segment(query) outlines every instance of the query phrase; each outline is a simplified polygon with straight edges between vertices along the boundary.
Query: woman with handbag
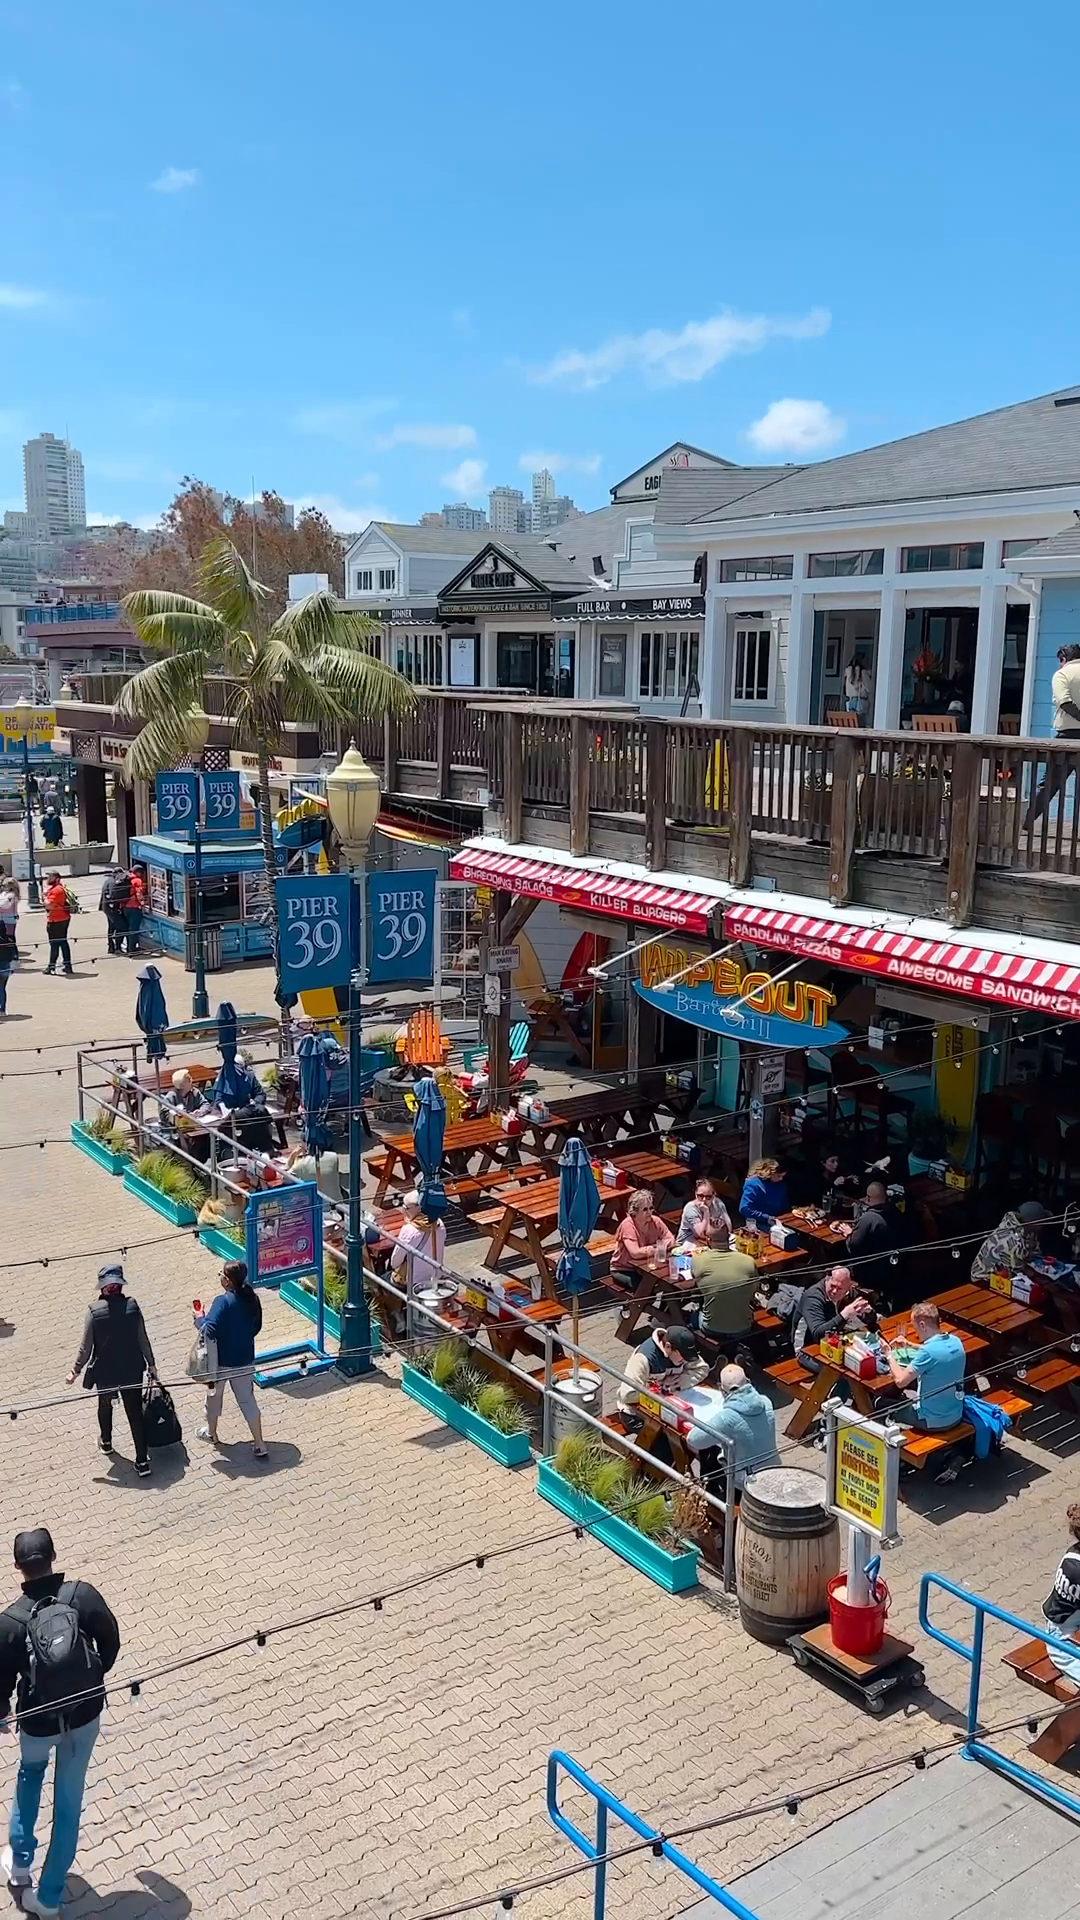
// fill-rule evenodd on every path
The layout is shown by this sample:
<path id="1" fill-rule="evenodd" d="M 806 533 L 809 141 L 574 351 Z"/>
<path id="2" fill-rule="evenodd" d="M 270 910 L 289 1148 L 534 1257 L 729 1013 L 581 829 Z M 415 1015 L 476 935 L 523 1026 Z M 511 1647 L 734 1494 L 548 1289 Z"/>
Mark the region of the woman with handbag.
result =
<path id="1" fill-rule="evenodd" d="M 207 1352 L 207 1395 L 205 1424 L 198 1429 L 198 1437 L 216 1445 L 225 1387 L 229 1386 L 252 1435 L 254 1456 L 262 1461 L 268 1457 L 254 1387 L 255 1340 L 262 1327 L 262 1307 L 257 1294 L 248 1282 L 246 1263 L 239 1260 L 227 1262 L 223 1270 L 224 1291 L 215 1298 L 206 1316 L 196 1315 L 196 1323 Z M 196 1371 L 198 1341 L 189 1370 Z"/>
<path id="2" fill-rule="evenodd" d="M 110 1456 L 113 1452 L 113 1412 L 118 1392 L 122 1400 L 134 1443 L 136 1472 L 143 1478 L 151 1473 L 144 1418 L 142 1386 L 144 1371 L 156 1379 L 156 1363 L 138 1302 L 124 1295 L 125 1278 L 121 1264 L 111 1263 L 98 1271 L 99 1297 L 88 1310 L 78 1355 L 66 1381 L 71 1385 L 85 1368 L 84 1387 L 98 1390 L 99 1450 Z"/>

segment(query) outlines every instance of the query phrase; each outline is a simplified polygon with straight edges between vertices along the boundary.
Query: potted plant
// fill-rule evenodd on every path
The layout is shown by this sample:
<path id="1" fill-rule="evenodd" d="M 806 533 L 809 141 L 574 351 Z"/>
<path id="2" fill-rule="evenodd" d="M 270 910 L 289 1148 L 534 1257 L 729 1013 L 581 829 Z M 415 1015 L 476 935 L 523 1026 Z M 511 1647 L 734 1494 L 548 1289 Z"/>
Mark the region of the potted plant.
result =
<path id="1" fill-rule="evenodd" d="M 528 1419 L 520 1402 L 509 1386 L 491 1380 L 469 1363 L 469 1350 L 463 1342 L 448 1339 L 431 1348 L 418 1351 L 413 1360 L 403 1365 L 403 1390 L 506 1467 L 526 1464 L 531 1457 Z"/>
<path id="2" fill-rule="evenodd" d="M 394 1029 L 385 1029 L 366 1036 L 364 1040 L 364 1050 L 368 1055 L 380 1055 L 379 1061 L 368 1069 L 372 1071 L 397 1064 L 396 1034 Z"/>
<path id="3" fill-rule="evenodd" d="M 202 1226 L 199 1230 L 199 1241 L 221 1260 L 233 1260 L 246 1257 L 246 1232 L 243 1224 L 239 1222 Z"/>
<path id="4" fill-rule="evenodd" d="M 194 1224 L 209 1192 L 208 1184 L 192 1172 L 174 1155 L 163 1149 L 155 1149 L 144 1154 L 124 1172 L 124 1186 L 177 1226 L 189 1226 Z"/>
<path id="5" fill-rule="evenodd" d="M 937 1112 L 922 1112 L 914 1115 L 911 1122 L 908 1147 L 908 1166 L 910 1175 L 926 1174 L 935 1163 L 943 1162 L 956 1135 L 956 1128 L 950 1127 Z"/>
<path id="6" fill-rule="evenodd" d="M 131 1134 L 119 1125 L 113 1111 L 101 1109 L 92 1122 L 71 1122 L 71 1139 L 77 1147 L 113 1174 L 122 1174 L 130 1164 Z"/>
<path id="7" fill-rule="evenodd" d="M 635 1474 L 629 1462 L 608 1451 L 590 1434 L 574 1434 L 561 1441 L 553 1460 L 539 1460 L 538 1493 L 664 1589 L 671 1593 L 684 1591 L 698 1583 L 698 1547 L 685 1545 L 675 1532 L 673 1497 L 659 1490 L 654 1483 Z"/>

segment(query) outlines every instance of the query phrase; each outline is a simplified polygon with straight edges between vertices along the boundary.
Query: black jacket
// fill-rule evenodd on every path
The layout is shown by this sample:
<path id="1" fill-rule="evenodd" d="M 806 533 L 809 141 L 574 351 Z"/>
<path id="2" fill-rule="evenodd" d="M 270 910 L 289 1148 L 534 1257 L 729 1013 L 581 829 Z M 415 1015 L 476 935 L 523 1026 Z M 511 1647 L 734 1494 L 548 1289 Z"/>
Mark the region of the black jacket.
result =
<path id="1" fill-rule="evenodd" d="M 825 1281 L 822 1280 L 807 1287 L 803 1292 L 796 1315 L 796 1347 L 816 1345 L 830 1333 L 848 1328 L 849 1324 L 842 1312 L 828 1297 L 825 1290 Z"/>
<path id="2" fill-rule="evenodd" d="M 25 1641 L 26 1627 L 35 1601 L 54 1596 L 65 1582 L 65 1574 L 55 1572 L 48 1576 L 23 1583 L 23 1595 L 0 1615 L 0 1718 L 7 1717 L 13 1693 L 18 1683 L 17 1711 L 21 1714 L 24 1708 L 28 1661 Z M 99 1592 L 89 1582 L 71 1583 L 70 1601 L 79 1617 L 83 1633 L 97 1651 L 106 1674 L 114 1666 L 121 1646 L 117 1621 Z M 69 1710 L 66 1716 L 70 1727 L 82 1727 L 98 1717 L 107 1699 L 103 1687 Z M 62 1731 L 56 1713 L 39 1713 L 20 1720 L 20 1730 L 37 1737 L 56 1737 Z"/>
<path id="3" fill-rule="evenodd" d="M 105 1390 L 139 1386 L 147 1369 L 154 1371 L 156 1364 L 138 1303 L 126 1294 L 107 1299 L 100 1298 L 91 1305 L 86 1317 L 80 1349 L 73 1370 L 78 1374 L 89 1360 L 91 1367 L 87 1384 Z"/>

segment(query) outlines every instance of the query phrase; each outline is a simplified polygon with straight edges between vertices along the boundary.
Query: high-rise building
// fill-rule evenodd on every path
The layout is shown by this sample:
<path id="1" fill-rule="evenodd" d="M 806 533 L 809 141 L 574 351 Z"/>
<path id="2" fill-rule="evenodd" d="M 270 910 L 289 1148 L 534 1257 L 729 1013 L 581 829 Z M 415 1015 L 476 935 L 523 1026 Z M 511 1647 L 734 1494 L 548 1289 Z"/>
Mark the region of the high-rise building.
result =
<path id="1" fill-rule="evenodd" d="M 470 508 L 465 502 L 443 505 L 441 517 L 445 526 L 456 530 L 470 532 L 487 527 L 487 517 L 482 510 Z"/>
<path id="2" fill-rule="evenodd" d="M 86 520 L 84 469 L 81 454 L 67 442 L 50 433 L 44 433 L 24 445 L 24 465 L 26 508 L 36 537 L 45 538 L 85 529 Z"/>
<path id="3" fill-rule="evenodd" d="M 542 523 L 547 503 L 555 499 L 555 478 L 549 470 L 543 469 L 532 474 L 532 503 L 535 517 L 538 513 Z"/>
<path id="4" fill-rule="evenodd" d="M 517 534 L 522 531 L 521 518 L 526 506 L 525 497 L 521 490 L 507 486 L 496 486 L 489 491 L 489 521 L 492 532 Z"/>
<path id="5" fill-rule="evenodd" d="M 16 510 L 6 510 L 4 514 L 4 530 L 7 534 L 24 538 L 31 538 L 33 531 L 33 524 L 29 513 Z"/>

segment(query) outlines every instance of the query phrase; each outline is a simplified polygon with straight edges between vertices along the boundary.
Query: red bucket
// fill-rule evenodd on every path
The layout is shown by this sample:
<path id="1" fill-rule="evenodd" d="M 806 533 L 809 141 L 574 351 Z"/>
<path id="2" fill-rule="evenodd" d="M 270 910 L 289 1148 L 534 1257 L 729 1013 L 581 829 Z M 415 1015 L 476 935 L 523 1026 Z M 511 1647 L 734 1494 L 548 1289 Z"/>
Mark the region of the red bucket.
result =
<path id="1" fill-rule="evenodd" d="M 884 1582 L 877 1581 L 877 1590 L 882 1597 L 864 1606 L 852 1605 L 846 1601 L 847 1575 L 840 1574 L 828 1582 L 828 1597 L 832 1640 L 837 1650 L 859 1657 L 868 1657 L 880 1651 L 883 1643 L 886 1618 L 890 1603 L 890 1593 Z"/>

